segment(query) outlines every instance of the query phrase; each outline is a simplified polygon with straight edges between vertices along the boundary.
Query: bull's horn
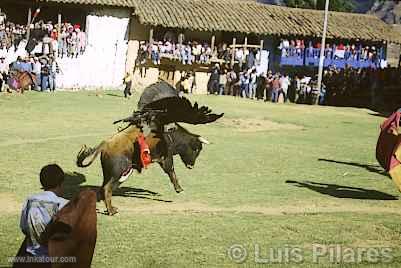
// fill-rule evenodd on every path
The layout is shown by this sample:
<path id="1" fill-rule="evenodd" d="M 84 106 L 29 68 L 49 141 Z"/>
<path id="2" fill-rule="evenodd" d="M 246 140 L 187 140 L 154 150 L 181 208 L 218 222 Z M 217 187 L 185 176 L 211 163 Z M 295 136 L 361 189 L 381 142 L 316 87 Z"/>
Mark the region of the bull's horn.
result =
<path id="1" fill-rule="evenodd" d="M 201 143 L 209 145 L 211 143 L 209 141 L 204 138 L 200 136 L 199 138 L 198 138 Z"/>

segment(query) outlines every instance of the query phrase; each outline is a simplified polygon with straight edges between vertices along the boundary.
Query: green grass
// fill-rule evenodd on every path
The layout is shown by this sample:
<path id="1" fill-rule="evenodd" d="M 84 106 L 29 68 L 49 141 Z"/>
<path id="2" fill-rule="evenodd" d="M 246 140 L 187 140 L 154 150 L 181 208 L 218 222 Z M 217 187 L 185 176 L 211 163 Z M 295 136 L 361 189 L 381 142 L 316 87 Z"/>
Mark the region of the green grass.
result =
<path id="1" fill-rule="evenodd" d="M 112 199 L 121 212 L 112 218 L 98 213 L 98 240 L 92 267 L 249 267 L 269 265 L 256 263 L 255 254 L 265 260 L 270 250 L 278 251 L 296 247 L 302 250 L 304 261 L 300 264 L 290 262 L 273 265 L 277 267 L 396 267 L 401 266 L 401 240 L 400 207 L 399 194 L 389 177 L 382 173 L 375 159 L 375 146 L 382 117 L 374 116 L 374 112 L 364 109 L 342 108 L 293 105 L 282 105 L 216 96 L 196 96 L 191 99 L 210 106 L 215 112 L 225 112 L 224 120 L 207 126 L 187 126 L 190 130 L 207 138 L 213 144 L 204 148 L 193 171 L 186 169 L 179 158 L 175 159 L 176 171 L 184 192 L 176 195 L 168 178 L 157 165 L 152 166 L 141 175 L 135 174 L 122 185 L 124 191 Z M 15 254 L 23 238 L 18 226 L 21 204 L 27 196 L 40 190 L 38 172 L 43 165 L 53 162 L 60 164 L 66 172 L 82 174 L 85 179 L 82 185 L 101 185 L 102 177 L 99 160 L 86 170 L 75 167 L 75 157 L 82 144 L 95 145 L 116 131 L 113 121 L 126 116 L 136 107 L 137 97 L 128 101 L 116 96 L 122 93 L 108 91 L 99 97 L 93 92 L 42 94 L 31 92 L 22 96 L 12 95 L 0 95 L 0 200 L 4 209 L 0 210 L 0 240 L 3 244 L 0 254 L 0 265 L 7 265 L 7 258 Z M 312 248 L 316 245 L 340 245 L 342 249 L 373 248 L 390 248 L 391 262 L 379 259 L 378 263 L 368 262 L 365 255 L 360 263 L 332 263 L 328 257 L 320 258 L 318 263 L 313 263 Z M 239 265 L 226 254 L 231 245 L 243 245 L 249 256 Z M 239 119 L 255 122 L 260 126 L 250 125 L 251 130 L 243 131 L 232 122 Z M 158 193 L 158 195 L 141 193 L 136 188 Z M 69 190 L 78 188 L 69 180 Z M 104 211 L 104 203 L 98 203 L 98 210 Z M 315 183 L 332 184 L 328 188 Z M 290 183 L 286 181 L 296 181 L 304 184 Z M 262 131 L 253 131 L 254 126 Z"/>

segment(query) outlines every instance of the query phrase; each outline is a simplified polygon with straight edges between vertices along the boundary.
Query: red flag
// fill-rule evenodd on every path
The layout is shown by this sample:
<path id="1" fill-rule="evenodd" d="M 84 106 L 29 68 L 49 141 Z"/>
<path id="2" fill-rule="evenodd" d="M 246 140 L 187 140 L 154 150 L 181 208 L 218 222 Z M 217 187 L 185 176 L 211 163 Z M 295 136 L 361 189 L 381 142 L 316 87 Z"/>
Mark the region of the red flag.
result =
<path id="1" fill-rule="evenodd" d="M 36 8 L 35 14 L 34 12 L 33 18 L 36 18 L 39 14 L 41 10 L 39 7 L 37 10 Z"/>

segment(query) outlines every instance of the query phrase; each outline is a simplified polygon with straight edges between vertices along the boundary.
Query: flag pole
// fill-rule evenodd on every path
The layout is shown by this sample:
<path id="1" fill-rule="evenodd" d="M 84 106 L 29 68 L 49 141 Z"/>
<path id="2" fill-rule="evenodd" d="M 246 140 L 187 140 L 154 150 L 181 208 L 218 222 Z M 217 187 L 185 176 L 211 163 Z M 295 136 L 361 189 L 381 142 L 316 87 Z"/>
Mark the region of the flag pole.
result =
<path id="1" fill-rule="evenodd" d="M 323 33 L 321 45 L 320 58 L 319 63 L 318 78 L 318 82 L 317 87 L 319 91 L 320 92 L 322 85 L 323 72 L 324 62 L 324 53 L 326 44 L 326 39 L 328 23 L 329 2 L 329 1 L 330 0 L 326 0 L 325 4 L 324 21 Z"/>

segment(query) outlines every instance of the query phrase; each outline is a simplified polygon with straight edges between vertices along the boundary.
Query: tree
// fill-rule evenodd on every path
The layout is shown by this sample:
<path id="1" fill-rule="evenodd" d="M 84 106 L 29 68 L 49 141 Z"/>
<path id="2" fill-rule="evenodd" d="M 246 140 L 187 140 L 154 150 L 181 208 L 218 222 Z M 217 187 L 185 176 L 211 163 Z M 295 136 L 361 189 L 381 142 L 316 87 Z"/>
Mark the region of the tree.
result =
<path id="1" fill-rule="evenodd" d="M 290 7 L 294 7 L 312 9 L 324 10 L 325 6 L 325 0 L 284 0 L 285 4 Z M 330 0 L 330 4 L 329 9 L 332 11 L 336 11 L 349 12 L 353 11 L 353 10 L 355 6 L 353 2 L 353 0 Z"/>

